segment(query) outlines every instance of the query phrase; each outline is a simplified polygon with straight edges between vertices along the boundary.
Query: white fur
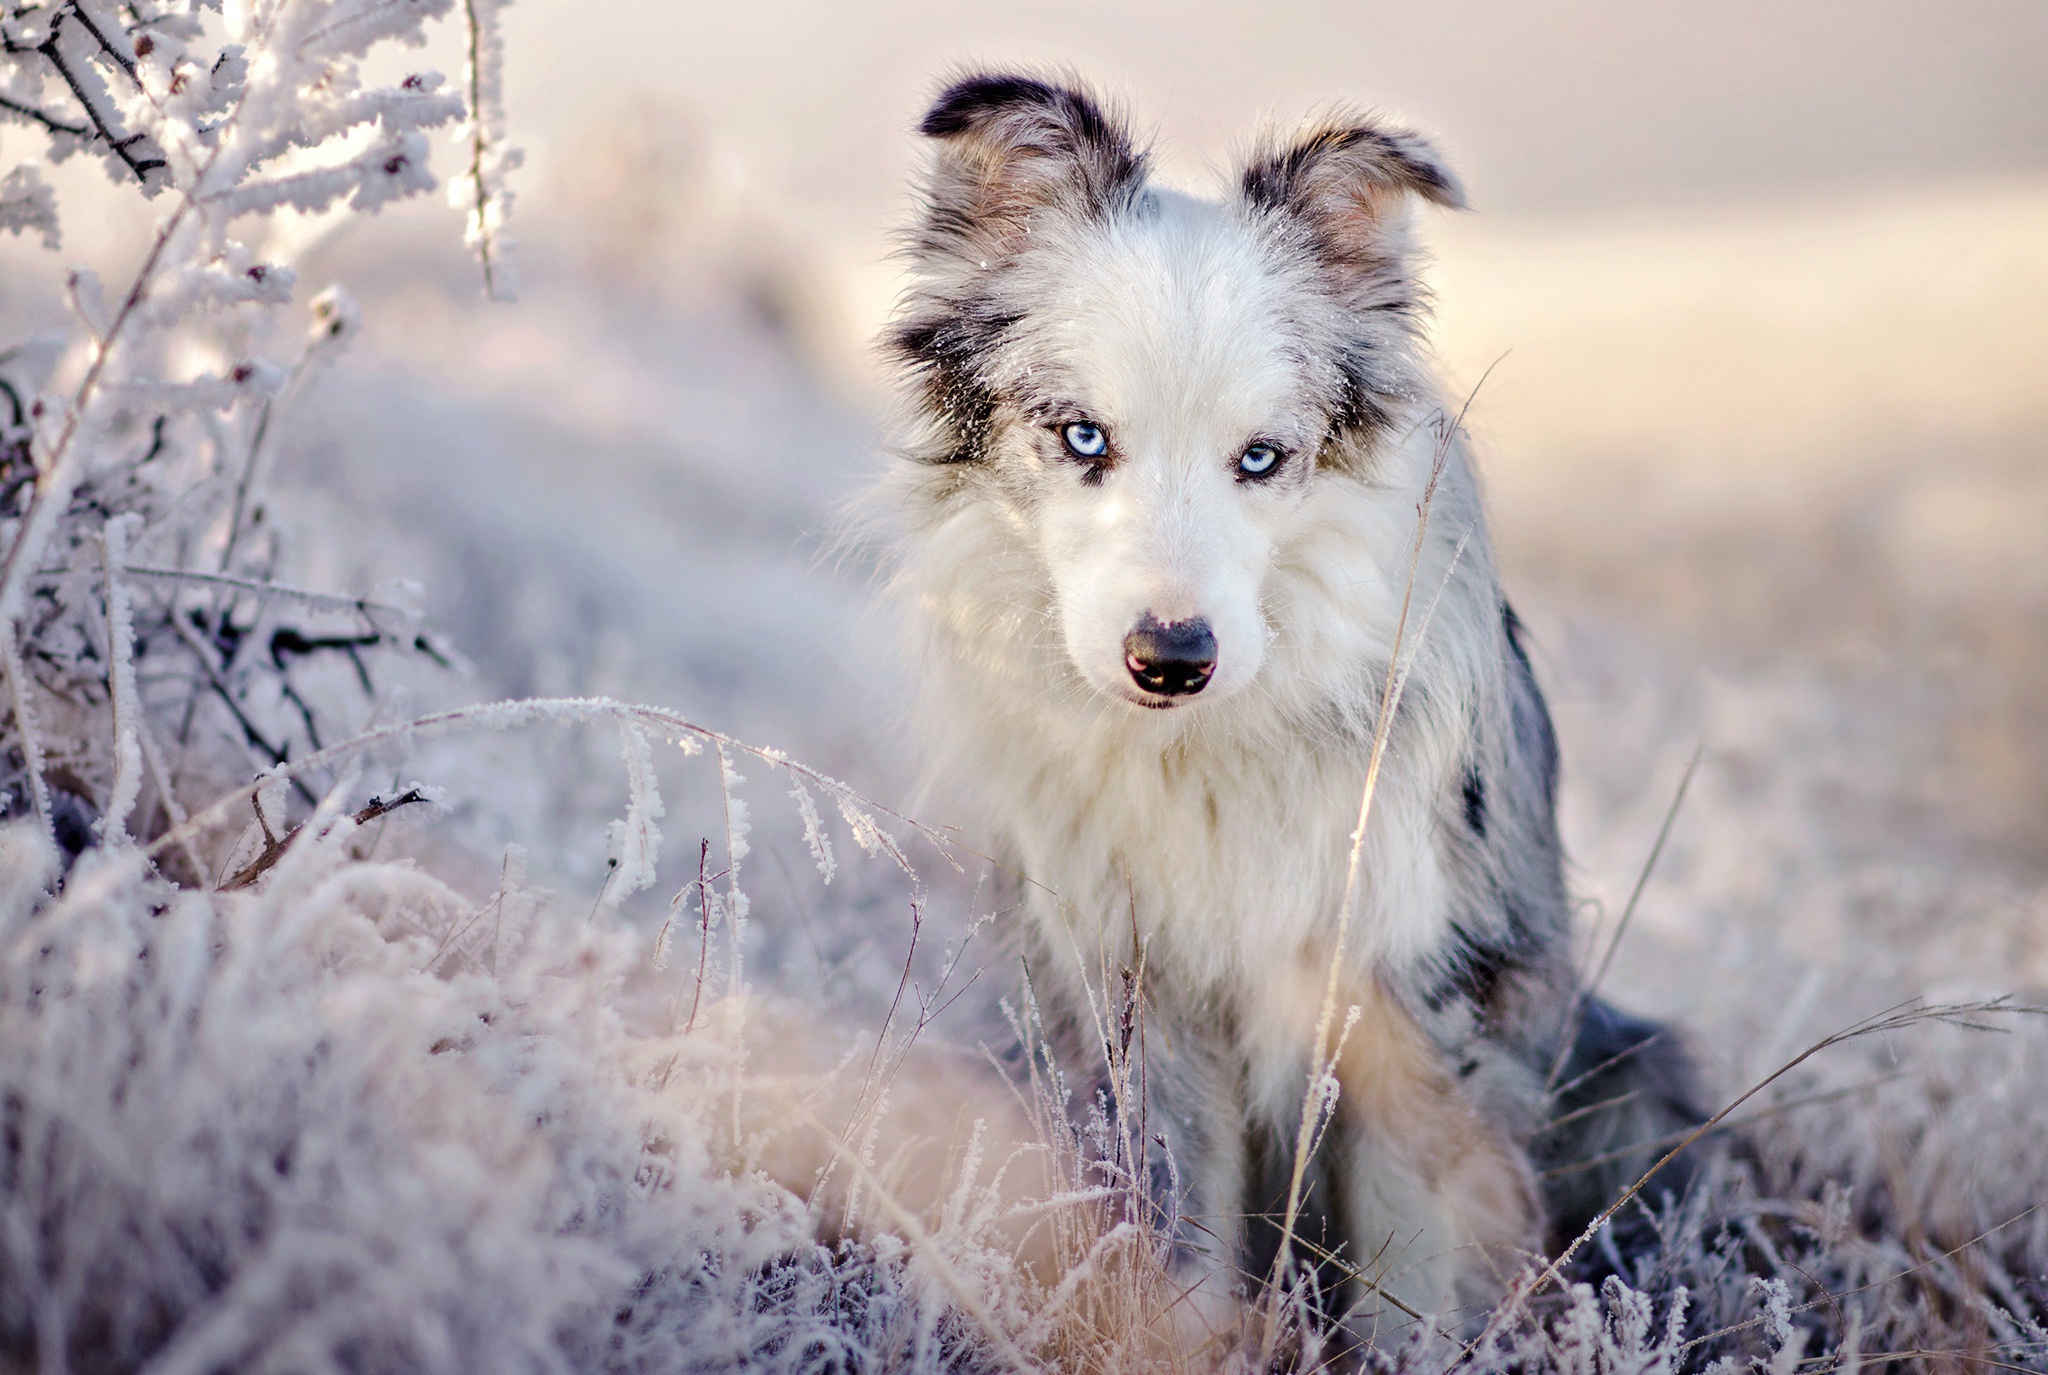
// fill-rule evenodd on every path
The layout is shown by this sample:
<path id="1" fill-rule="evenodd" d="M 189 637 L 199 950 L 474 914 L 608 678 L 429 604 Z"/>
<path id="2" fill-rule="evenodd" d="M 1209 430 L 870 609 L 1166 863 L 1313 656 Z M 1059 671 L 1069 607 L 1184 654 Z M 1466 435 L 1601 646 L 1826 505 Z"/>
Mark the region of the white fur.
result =
<path id="1" fill-rule="evenodd" d="M 1016 846 L 1024 874 L 1064 896 L 1085 949 L 1125 928 L 1127 864 L 1152 957 L 1184 967 L 1200 981 L 1260 981 L 1262 970 L 1332 936 L 1367 765 L 1365 749 L 1404 596 L 1419 505 L 1439 441 L 1440 407 L 1419 402 L 1370 479 L 1302 470 L 1266 486 L 1237 483 L 1233 465 L 1246 440 L 1263 435 L 1312 444 L 1294 405 L 1298 366 L 1268 322 L 1290 303 L 1240 226 L 1219 207 L 1174 196 L 1157 219 L 1090 236 L 1050 309 L 1043 356 L 1118 440 L 1122 458 L 1100 487 L 1082 486 L 1046 443 L 1015 435 L 1005 442 L 1009 470 L 965 499 L 931 500 L 918 490 L 953 474 L 899 473 L 914 512 L 933 521 L 903 545 L 897 590 L 912 606 L 925 670 L 917 714 L 941 794 Z M 1440 878 L 1412 807 L 1456 761 L 1412 738 L 1383 773 L 1354 951 L 1361 962 L 1414 960 L 1441 941 Z M 1162 622 L 1204 615 L 1219 638 L 1219 667 L 1207 689 L 1163 709 L 1143 707 L 1123 665 L 1122 639 L 1147 609 Z M 1410 652 L 1476 507 L 1463 457 L 1454 455 L 1439 493 L 1410 626 Z M 1494 613 L 1462 606 L 1468 592 L 1484 592 L 1484 540 L 1469 545 L 1426 633 L 1430 660 L 1444 657 L 1443 639 Z"/>
<path id="2" fill-rule="evenodd" d="M 1142 962 L 1160 1037 L 1230 1037 L 1226 1058 L 1190 1056 L 1161 1093 L 1195 1196 L 1227 1264 L 1248 1117 L 1282 1128 L 1300 1114 L 1316 1015 L 1345 914 L 1346 878 L 1373 728 L 1395 650 L 1425 487 L 1442 460 L 1401 651 L 1413 672 L 1375 798 L 1339 978 L 1346 1004 L 1368 1005 L 1367 1036 L 1347 1102 L 1446 1105 L 1397 1113 L 1429 1122 L 1358 1120 L 1351 1192 L 1360 1231 L 1391 1242 L 1388 1290 L 1433 1308 L 1485 1290 L 1495 1265 L 1472 1248 L 1529 1242 L 1536 1215 L 1522 1153 L 1443 1068 L 1444 1031 L 1416 1032 L 1407 999 L 1450 943 L 1455 895 L 1439 824 L 1485 713 L 1504 718 L 1501 613 L 1473 475 L 1405 332 L 1331 290 L 1329 265 L 1242 199 L 1212 202 L 1145 187 L 1120 214 L 1041 213 L 996 225 L 1001 257 L 927 250 L 913 307 L 941 314 L 960 299 L 1011 322 L 975 367 L 996 406 L 984 449 L 970 460 L 900 463 L 885 490 L 902 524 L 894 587 L 914 631 L 922 678 L 915 724 L 933 766 L 928 803 L 1022 875 L 1039 995 L 1077 1018 L 1105 1006 L 1104 973 Z M 1124 638 L 1146 613 L 1161 622 L 1207 619 L 1219 647 L 1213 679 L 1194 696 L 1161 699 L 1138 689 L 1124 663 Z M 1340 351 L 1376 338 L 1391 413 L 1350 463 L 1329 460 Z M 1060 417 L 1100 424 L 1116 451 L 1096 483 L 1060 444 Z M 1406 254 L 1406 204 L 1381 200 L 1370 227 L 1385 255 Z M 1283 470 L 1265 482 L 1239 481 L 1237 458 L 1256 440 L 1285 450 Z M 1001 148 L 952 175 L 980 188 L 1001 175 Z M 1449 1132 L 1471 1142 L 1451 1160 L 1416 1158 Z M 1496 1094 L 1526 1106 L 1534 1088 L 1517 1069 Z"/>

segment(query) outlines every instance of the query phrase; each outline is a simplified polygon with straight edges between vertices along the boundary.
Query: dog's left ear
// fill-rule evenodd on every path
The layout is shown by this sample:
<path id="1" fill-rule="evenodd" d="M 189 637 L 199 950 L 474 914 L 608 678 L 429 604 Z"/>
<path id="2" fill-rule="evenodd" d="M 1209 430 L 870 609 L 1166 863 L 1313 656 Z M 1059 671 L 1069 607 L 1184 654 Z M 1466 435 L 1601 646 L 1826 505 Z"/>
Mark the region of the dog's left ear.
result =
<path id="1" fill-rule="evenodd" d="M 1341 261 L 1368 262 L 1380 256 L 1381 245 L 1398 226 L 1410 195 L 1452 208 L 1466 208 L 1463 188 L 1433 146 L 1422 136 L 1400 127 L 1359 118 L 1334 120 L 1314 126 L 1289 143 L 1256 154 L 1241 176 L 1241 198 L 1256 212 L 1289 214 L 1309 226 L 1323 250 Z"/>
<path id="2" fill-rule="evenodd" d="M 939 97 L 920 124 L 920 132 L 936 143 L 935 158 L 924 188 L 925 212 L 914 238 L 915 249 L 927 260 L 951 254 L 981 259 L 1016 243 L 1036 216 L 1051 211 L 1105 219 L 1129 205 L 1144 183 L 1146 161 L 1122 123 L 1085 90 L 1024 74 L 981 73 L 954 82 Z"/>

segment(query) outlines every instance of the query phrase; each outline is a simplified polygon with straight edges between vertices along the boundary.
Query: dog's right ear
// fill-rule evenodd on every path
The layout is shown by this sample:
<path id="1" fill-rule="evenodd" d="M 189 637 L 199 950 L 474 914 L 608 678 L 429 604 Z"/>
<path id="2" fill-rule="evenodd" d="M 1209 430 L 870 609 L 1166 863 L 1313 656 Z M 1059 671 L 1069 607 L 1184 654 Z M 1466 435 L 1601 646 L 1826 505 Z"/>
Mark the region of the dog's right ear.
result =
<path id="1" fill-rule="evenodd" d="M 1411 195 L 1448 208 L 1465 209 L 1464 190 L 1441 156 L 1427 140 L 1408 129 L 1360 116 L 1332 118 L 1308 128 L 1290 142 L 1269 147 L 1253 158 L 1242 174 L 1240 190 L 1243 201 L 1257 213 L 1287 216 L 1309 229 L 1323 254 L 1349 268 L 1371 268 L 1383 262 L 1406 203 Z"/>
<path id="2" fill-rule="evenodd" d="M 1103 219 L 1127 207 L 1143 184 L 1147 158 L 1133 146 L 1125 126 L 1084 91 L 1026 75 L 983 73 L 957 80 L 942 93 L 920 124 L 920 132 L 937 143 L 936 156 L 924 188 L 924 214 L 912 241 L 917 256 L 927 261 L 963 255 L 982 265 L 1015 245 L 1034 218 L 1049 211 Z"/>

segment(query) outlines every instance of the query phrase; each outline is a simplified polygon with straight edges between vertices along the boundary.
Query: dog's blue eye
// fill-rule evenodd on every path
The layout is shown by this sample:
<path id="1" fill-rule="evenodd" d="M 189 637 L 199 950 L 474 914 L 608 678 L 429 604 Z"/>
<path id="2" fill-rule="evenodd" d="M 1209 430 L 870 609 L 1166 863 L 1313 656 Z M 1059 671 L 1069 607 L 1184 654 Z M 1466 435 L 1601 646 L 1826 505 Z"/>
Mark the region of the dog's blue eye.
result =
<path id="1" fill-rule="evenodd" d="M 1090 459 L 1102 457 L 1107 452 L 1107 440 L 1105 432 L 1098 426 L 1085 422 L 1067 424 L 1062 431 L 1063 440 L 1069 450 L 1076 456 Z"/>
<path id="2" fill-rule="evenodd" d="M 1242 475 L 1254 477 L 1264 476 L 1274 470 L 1279 461 L 1279 452 L 1268 444 L 1253 444 L 1246 449 L 1239 459 L 1238 468 Z"/>

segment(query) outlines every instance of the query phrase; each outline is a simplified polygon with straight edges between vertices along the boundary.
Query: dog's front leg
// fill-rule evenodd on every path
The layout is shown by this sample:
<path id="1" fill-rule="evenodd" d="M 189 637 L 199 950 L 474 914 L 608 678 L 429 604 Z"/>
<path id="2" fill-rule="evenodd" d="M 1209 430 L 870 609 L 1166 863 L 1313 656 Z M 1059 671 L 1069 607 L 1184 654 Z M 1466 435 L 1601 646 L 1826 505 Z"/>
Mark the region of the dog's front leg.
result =
<path id="1" fill-rule="evenodd" d="M 1359 1014 L 1334 1068 L 1341 1088 L 1337 1113 L 1347 1126 L 1348 1158 L 1344 1163 L 1348 1237 L 1364 1290 L 1353 1324 L 1413 1319 L 1418 1312 L 1456 1327 L 1462 1309 L 1496 1301 L 1508 1278 L 1539 1246 L 1540 1209 L 1528 1157 L 1505 1126 L 1488 1118 L 1463 1090 L 1460 1079 L 1425 1032 L 1374 978 L 1353 982 L 1349 991 Z"/>
<path id="2" fill-rule="evenodd" d="M 1289 976 L 1292 986 L 1261 1001 L 1287 1015 L 1266 1025 L 1252 1062 L 1270 1067 L 1253 1078 L 1259 1107 L 1279 1153 L 1274 1178 L 1291 1187 L 1309 1077 L 1328 1070 L 1338 1082 L 1335 1107 L 1309 1114 L 1309 1139 L 1318 1146 L 1303 1163 L 1291 1228 L 1292 1256 L 1320 1270 L 1325 1317 L 1344 1319 L 1355 1332 L 1386 1332 L 1425 1316 L 1454 1326 L 1459 1305 L 1487 1303 L 1537 1244 L 1540 1216 L 1530 1168 L 1511 1131 L 1479 1110 L 1433 1040 L 1379 980 L 1366 972 L 1340 976 L 1331 999 L 1328 970 L 1305 960 Z"/>

